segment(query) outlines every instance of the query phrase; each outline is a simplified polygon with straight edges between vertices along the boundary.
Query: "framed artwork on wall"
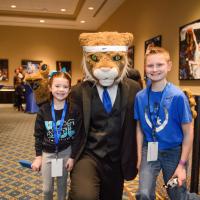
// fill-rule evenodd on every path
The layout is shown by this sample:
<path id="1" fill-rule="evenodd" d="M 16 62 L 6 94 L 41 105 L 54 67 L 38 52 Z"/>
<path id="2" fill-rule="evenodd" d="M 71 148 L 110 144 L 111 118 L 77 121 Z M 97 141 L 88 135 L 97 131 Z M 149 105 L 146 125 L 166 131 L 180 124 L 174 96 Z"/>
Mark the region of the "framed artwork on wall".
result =
<path id="1" fill-rule="evenodd" d="M 156 46 L 161 47 L 162 43 L 162 39 L 161 35 L 157 35 L 159 36 L 156 36 L 150 39 L 145 41 L 145 47 L 144 45 L 145 53 L 146 54 L 148 52 L 149 48 Z"/>
<path id="2" fill-rule="evenodd" d="M 21 62 L 21 66 L 22 66 L 26 74 L 27 73 L 29 74 L 37 72 L 39 68 L 39 67 L 42 62 L 40 59 L 40 61 L 38 60 L 22 60 Z"/>
<path id="3" fill-rule="evenodd" d="M 0 81 L 8 81 L 8 59 L 0 59 Z"/>
<path id="4" fill-rule="evenodd" d="M 59 71 L 63 71 L 69 73 L 71 76 L 71 61 L 56 61 L 56 70 Z"/>
<path id="5" fill-rule="evenodd" d="M 129 67 L 134 68 L 134 46 L 130 46 L 128 49 L 128 57 Z"/>
<path id="6" fill-rule="evenodd" d="M 197 20 L 180 27 L 179 30 L 179 80 L 200 80 L 200 20 Z"/>

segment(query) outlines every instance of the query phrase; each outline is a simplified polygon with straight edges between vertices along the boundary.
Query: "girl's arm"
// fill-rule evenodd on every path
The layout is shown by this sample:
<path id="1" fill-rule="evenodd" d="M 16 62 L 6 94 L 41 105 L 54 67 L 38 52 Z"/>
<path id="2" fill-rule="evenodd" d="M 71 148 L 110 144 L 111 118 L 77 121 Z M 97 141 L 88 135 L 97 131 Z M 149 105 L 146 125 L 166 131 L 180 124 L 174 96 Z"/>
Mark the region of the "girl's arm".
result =
<path id="1" fill-rule="evenodd" d="M 45 129 L 44 121 L 41 110 L 40 110 L 37 115 L 35 123 L 34 138 L 35 136 L 35 146 L 36 156 L 41 156 L 42 154 L 43 146 L 42 144 L 44 139 Z"/>
<path id="2" fill-rule="evenodd" d="M 42 116 L 41 110 L 39 110 L 39 111 L 36 118 L 35 125 L 35 130 L 34 134 L 35 140 L 35 146 L 36 156 L 32 164 L 32 167 L 33 171 L 40 171 L 42 164 L 42 145 L 44 137 L 45 130 L 44 121 L 44 120 Z"/>

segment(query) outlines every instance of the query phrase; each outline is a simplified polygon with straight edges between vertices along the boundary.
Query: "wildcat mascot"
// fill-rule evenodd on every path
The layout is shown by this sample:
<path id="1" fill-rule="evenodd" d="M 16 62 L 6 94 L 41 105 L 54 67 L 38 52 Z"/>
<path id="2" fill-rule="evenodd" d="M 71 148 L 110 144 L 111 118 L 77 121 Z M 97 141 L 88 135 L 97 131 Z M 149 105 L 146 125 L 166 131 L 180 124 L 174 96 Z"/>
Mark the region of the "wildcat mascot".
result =
<path id="1" fill-rule="evenodd" d="M 39 106 L 48 101 L 50 97 L 49 95 L 48 88 L 48 77 L 50 69 L 48 65 L 44 64 L 42 64 L 39 68 L 38 70 L 28 70 L 25 75 L 25 79 L 26 83 L 28 83 L 32 89 L 34 93 L 37 105 Z"/>
<path id="2" fill-rule="evenodd" d="M 80 152 L 78 156 L 76 164 L 71 174 L 71 186 L 69 196 L 69 200 L 121 200 L 122 198 L 124 179 L 129 180 L 133 179 L 137 175 L 136 162 L 137 164 L 136 136 L 135 132 L 136 128 L 136 123 L 133 119 L 134 114 L 133 109 L 135 95 L 140 89 L 138 84 L 134 81 L 126 78 L 128 66 L 128 60 L 127 56 L 128 48 L 132 43 L 133 35 L 129 33 L 107 32 L 100 32 L 96 33 L 82 33 L 80 36 L 80 43 L 83 49 L 83 65 L 85 77 L 83 82 L 77 85 L 72 89 L 71 96 L 74 103 L 78 105 L 82 111 L 84 122 L 83 120 L 82 131 L 86 134 L 81 144 Z"/>

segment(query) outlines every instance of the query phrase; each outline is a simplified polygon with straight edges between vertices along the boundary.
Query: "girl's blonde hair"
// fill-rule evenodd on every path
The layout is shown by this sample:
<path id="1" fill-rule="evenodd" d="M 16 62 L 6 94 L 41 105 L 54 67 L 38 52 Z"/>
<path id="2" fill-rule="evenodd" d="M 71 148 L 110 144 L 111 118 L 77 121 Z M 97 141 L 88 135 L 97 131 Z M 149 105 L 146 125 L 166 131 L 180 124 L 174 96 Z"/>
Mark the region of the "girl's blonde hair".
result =
<path id="1" fill-rule="evenodd" d="M 171 60 L 169 53 L 167 50 L 161 47 L 152 47 L 150 48 L 149 48 L 145 55 L 144 59 L 145 65 L 146 63 L 147 57 L 150 55 L 158 54 L 162 54 L 165 58 L 167 61 L 167 62 Z"/>

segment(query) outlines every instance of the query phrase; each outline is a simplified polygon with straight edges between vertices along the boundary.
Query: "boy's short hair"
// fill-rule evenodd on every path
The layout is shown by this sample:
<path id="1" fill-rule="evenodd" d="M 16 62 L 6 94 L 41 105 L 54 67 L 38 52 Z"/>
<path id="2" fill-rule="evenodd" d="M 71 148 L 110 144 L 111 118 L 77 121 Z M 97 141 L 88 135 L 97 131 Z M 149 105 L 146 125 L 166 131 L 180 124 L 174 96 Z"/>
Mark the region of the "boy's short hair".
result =
<path id="1" fill-rule="evenodd" d="M 163 54 L 163 55 L 166 59 L 168 61 L 172 60 L 171 59 L 168 51 L 165 49 L 161 47 L 156 47 L 158 46 L 149 48 L 145 55 L 144 62 L 145 60 L 145 64 L 146 64 L 146 60 L 149 55 L 159 54 Z"/>

